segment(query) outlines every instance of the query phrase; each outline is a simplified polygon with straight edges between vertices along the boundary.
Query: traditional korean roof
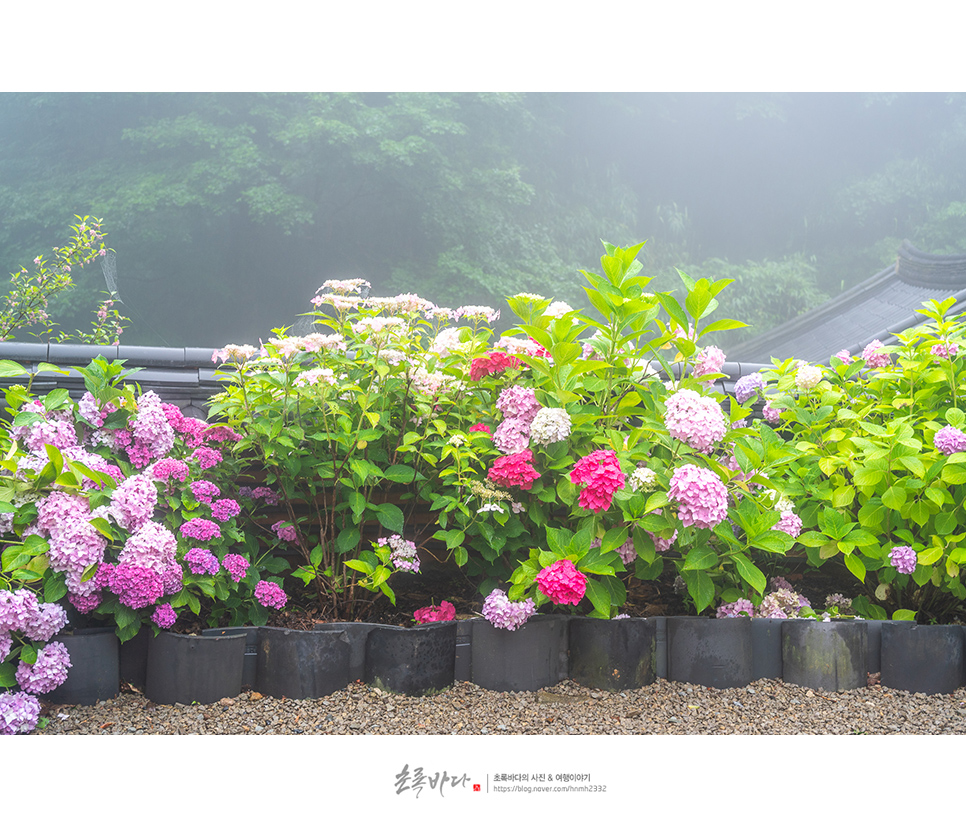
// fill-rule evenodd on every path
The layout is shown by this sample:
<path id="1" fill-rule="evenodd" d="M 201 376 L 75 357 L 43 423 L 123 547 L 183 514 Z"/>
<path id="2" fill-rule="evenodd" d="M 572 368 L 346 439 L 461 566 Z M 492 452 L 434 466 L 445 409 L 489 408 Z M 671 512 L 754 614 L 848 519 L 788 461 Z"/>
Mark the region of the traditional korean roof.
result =
<path id="1" fill-rule="evenodd" d="M 843 349 L 855 355 L 876 338 L 884 344 L 895 344 L 899 333 L 924 321 L 926 317 L 915 312 L 931 299 L 942 300 L 953 297 L 957 300 L 947 315 L 966 311 L 966 254 L 942 255 L 924 253 L 905 240 L 899 249 L 895 263 L 836 298 L 770 331 L 730 349 L 727 357 L 733 361 L 769 363 L 773 358 L 781 360 L 791 357 L 811 362 L 827 363 L 831 356 Z"/>

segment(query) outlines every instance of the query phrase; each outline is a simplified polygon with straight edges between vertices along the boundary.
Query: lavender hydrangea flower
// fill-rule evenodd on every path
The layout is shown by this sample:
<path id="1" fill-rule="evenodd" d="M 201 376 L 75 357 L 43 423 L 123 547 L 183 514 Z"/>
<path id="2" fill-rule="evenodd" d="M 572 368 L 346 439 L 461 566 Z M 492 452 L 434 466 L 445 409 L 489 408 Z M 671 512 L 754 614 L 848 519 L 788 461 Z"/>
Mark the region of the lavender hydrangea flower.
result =
<path id="1" fill-rule="evenodd" d="M 904 545 L 895 547 L 890 551 L 889 557 L 891 565 L 900 573 L 907 574 L 913 573 L 917 565 L 917 556 L 913 548 Z"/>
<path id="2" fill-rule="evenodd" d="M 495 589 L 487 596 L 482 609 L 482 614 L 494 627 L 513 631 L 525 624 L 536 611 L 536 605 L 532 599 L 515 602 L 509 600 L 505 592 L 499 589 Z"/>
<path id="3" fill-rule="evenodd" d="M 170 629 L 176 621 L 177 615 L 170 603 L 166 603 L 157 607 L 152 615 L 151 619 L 159 628 L 166 629 Z"/>
<path id="4" fill-rule="evenodd" d="M 199 548 L 191 548 L 186 554 L 185 559 L 192 573 L 198 575 L 206 574 L 215 575 L 219 572 L 220 566 L 218 560 L 210 550 Z"/>
<path id="5" fill-rule="evenodd" d="M 391 536 L 379 538 L 376 542 L 381 546 L 388 546 L 391 550 L 391 556 L 394 566 L 399 570 L 406 572 L 418 573 L 420 569 L 420 563 L 415 542 L 405 540 L 396 533 Z"/>
<path id="6" fill-rule="evenodd" d="M 934 445 L 936 449 L 946 456 L 956 453 L 966 451 L 966 433 L 952 426 L 948 425 L 937 431 L 934 437 Z"/>
<path id="7" fill-rule="evenodd" d="M 736 382 L 734 388 L 734 395 L 737 402 L 744 404 L 764 388 L 764 382 L 761 374 L 756 372 L 741 377 Z"/>
<path id="8" fill-rule="evenodd" d="M 754 617 L 755 613 L 753 604 L 747 599 L 741 598 L 731 603 L 724 603 L 717 608 L 716 618 L 736 618 L 744 616 L 750 617 Z"/>
<path id="9" fill-rule="evenodd" d="M 65 682 L 71 665 L 69 654 L 65 645 L 59 642 L 53 642 L 46 645 L 38 651 L 36 661 L 31 665 L 22 660 L 17 667 L 16 678 L 17 682 L 23 691 L 37 695 L 49 693 Z"/>
<path id="10" fill-rule="evenodd" d="M 35 728 L 39 718 L 40 710 L 40 704 L 37 698 L 25 692 L 2 692 L 0 696 L 0 735 L 27 734 Z"/>
<path id="11" fill-rule="evenodd" d="M 158 500 L 157 489 L 151 478 L 143 474 L 138 474 L 125 479 L 114 491 L 109 511 L 121 527 L 129 531 L 135 531 L 153 516 Z"/>

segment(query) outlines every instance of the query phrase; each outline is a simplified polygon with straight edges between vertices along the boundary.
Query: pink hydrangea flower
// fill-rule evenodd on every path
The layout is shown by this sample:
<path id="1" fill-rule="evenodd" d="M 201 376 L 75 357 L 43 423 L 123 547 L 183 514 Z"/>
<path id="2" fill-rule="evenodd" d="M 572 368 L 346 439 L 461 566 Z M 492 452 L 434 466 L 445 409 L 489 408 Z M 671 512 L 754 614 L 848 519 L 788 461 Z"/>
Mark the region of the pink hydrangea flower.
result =
<path id="1" fill-rule="evenodd" d="M 667 494 L 669 498 L 678 502 L 678 515 L 684 525 L 708 529 L 723 521 L 727 516 L 728 496 L 726 488 L 716 473 L 692 464 L 686 464 L 674 470 Z"/>
<path id="2" fill-rule="evenodd" d="M 455 606 L 449 602 L 444 600 L 438 605 L 432 605 L 416 610 L 413 615 L 415 620 L 419 623 L 425 623 L 450 621 L 455 619 Z"/>
<path id="3" fill-rule="evenodd" d="M 586 591 L 586 578 L 576 567 L 573 562 L 567 559 L 562 559 L 549 566 L 542 569 L 537 575 L 536 579 L 539 590 L 553 602 L 557 604 L 578 604 L 583 598 Z"/>
<path id="4" fill-rule="evenodd" d="M 900 573 L 905 574 L 909 574 L 913 573 L 917 565 L 917 556 L 913 548 L 904 545 L 895 547 L 890 552 L 889 557 L 891 565 Z"/>
<path id="5" fill-rule="evenodd" d="M 932 346 L 929 352 L 933 355 L 942 358 L 950 358 L 954 356 L 958 353 L 958 344 L 954 343 L 939 343 Z"/>
<path id="6" fill-rule="evenodd" d="M 517 418 L 529 424 L 541 407 L 536 398 L 534 389 L 517 385 L 505 387 L 498 397 L 496 405 L 505 418 Z"/>
<path id="7" fill-rule="evenodd" d="M 888 366 L 891 362 L 891 358 L 887 350 L 883 350 L 884 346 L 880 340 L 876 339 L 871 342 L 863 349 L 862 356 L 868 368 L 880 368 Z"/>
<path id="8" fill-rule="evenodd" d="M 966 451 L 966 433 L 952 426 L 948 425 L 937 431 L 934 437 L 934 444 L 936 449 L 946 456 L 959 452 Z"/>
<path id="9" fill-rule="evenodd" d="M 689 389 L 683 389 L 667 398 L 664 423 L 672 437 L 682 441 L 697 451 L 709 454 L 714 443 L 723 439 L 727 431 L 728 424 L 720 405 L 712 398 L 703 396 Z"/>
<path id="10" fill-rule="evenodd" d="M 852 357 L 848 350 L 844 349 L 834 355 L 845 364 L 850 364 L 854 361 L 854 357 Z"/>
<path id="11" fill-rule="evenodd" d="M 215 484 L 206 480 L 199 480 L 190 484 L 190 489 L 192 494 L 196 500 L 202 503 L 209 504 L 220 495 L 220 488 Z"/>
<path id="12" fill-rule="evenodd" d="M 530 436 L 530 421 L 517 417 L 510 417 L 505 419 L 498 425 L 496 430 L 493 434 L 493 442 L 497 449 L 504 454 L 517 454 L 528 448 Z"/>
<path id="13" fill-rule="evenodd" d="M 695 365 L 694 372 L 695 376 L 701 376 L 720 373 L 723 366 L 726 360 L 726 355 L 721 349 L 715 346 L 709 346 L 701 350 L 695 358 Z"/>
<path id="14" fill-rule="evenodd" d="M 802 526 L 801 518 L 795 513 L 791 511 L 785 511 L 781 513 L 781 518 L 772 528 L 786 533 L 794 538 L 800 534 Z"/>
<path id="15" fill-rule="evenodd" d="M 218 521 L 226 522 L 240 513 L 240 506 L 234 499 L 220 499 L 215 501 L 211 505 L 211 509 L 212 517 Z"/>
<path id="16" fill-rule="evenodd" d="M 735 618 L 744 616 L 753 618 L 755 613 L 753 604 L 748 599 L 739 599 L 731 603 L 726 603 L 719 606 L 716 613 L 716 618 Z"/>
<path id="17" fill-rule="evenodd" d="M 570 474 L 571 483 L 585 485 L 578 498 L 578 503 L 582 508 L 591 510 L 596 513 L 610 509 L 614 493 L 625 486 L 626 479 L 616 455 L 612 450 L 596 450 L 579 460 Z"/>
<path id="18" fill-rule="evenodd" d="M 768 423 L 777 424 L 781 421 L 781 414 L 783 413 L 783 409 L 776 408 L 770 403 L 766 403 L 763 409 L 763 416 Z"/>
<path id="19" fill-rule="evenodd" d="M 478 381 L 489 375 L 500 375 L 508 368 L 514 368 L 519 365 L 519 361 L 516 357 L 497 351 L 491 351 L 486 356 L 473 359 L 471 363 L 470 376 L 471 380 Z"/>
<path id="20" fill-rule="evenodd" d="M 59 641 L 47 644 L 38 651 L 36 660 L 32 665 L 21 660 L 15 676 L 17 683 L 24 692 L 37 695 L 50 693 L 66 681 L 71 663 L 66 646 Z"/>
<path id="21" fill-rule="evenodd" d="M 488 473 L 488 478 L 495 484 L 499 486 L 517 486 L 525 490 L 529 490 L 540 475 L 531 464 L 533 458 L 532 451 L 528 450 L 498 458 L 493 462 Z"/>

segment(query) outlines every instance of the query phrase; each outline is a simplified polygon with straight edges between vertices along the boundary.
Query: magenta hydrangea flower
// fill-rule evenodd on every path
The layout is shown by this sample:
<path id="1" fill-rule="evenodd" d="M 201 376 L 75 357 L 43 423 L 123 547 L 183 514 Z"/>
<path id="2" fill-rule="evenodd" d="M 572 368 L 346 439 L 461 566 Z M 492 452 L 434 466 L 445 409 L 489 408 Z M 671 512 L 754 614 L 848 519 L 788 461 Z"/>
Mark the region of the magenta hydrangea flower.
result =
<path id="1" fill-rule="evenodd" d="M 612 450 L 595 450 L 577 462 L 570 474 L 571 483 L 585 485 L 578 498 L 578 505 L 596 513 L 610 509 L 614 493 L 626 485 L 626 477 L 621 469 L 618 458 Z"/>
<path id="2" fill-rule="evenodd" d="M 228 572 L 233 582 L 238 582 L 244 578 L 250 566 L 249 561 L 244 557 L 238 554 L 229 553 L 222 559 L 222 565 Z"/>
<path id="3" fill-rule="evenodd" d="M 584 597 L 586 590 L 586 578 L 577 568 L 573 562 L 567 559 L 561 559 L 549 566 L 544 568 L 538 573 L 536 578 L 538 589 L 554 603 L 567 605 L 579 603 Z"/>
<path id="4" fill-rule="evenodd" d="M 271 488 L 266 486 L 260 486 L 251 490 L 251 495 L 254 500 L 261 501 L 270 506 L 274 506 L 278 504 L 279 500 L 278 494 Z"/>
<path id="5" fill-rule="evenodd" d="M 25 692 L 1 692 L 0 697 L 0 735 L 26 734 L 31 732 L 36 726 L 40 713 L 40 704 L 37 698 Z"/>
<path id="6" fill-rule="evenodd" d="M 102 600 L 102 595 L 96 590 L 84 595 L 69 593 L 67 598 L 69 602 L 79 613 L 84 614 L 89 613 L 97 608 L 100 604 Z"/>
<path id="7" fill-rule="evenodd" d="M 129 562 L 116 564 L 110 574 L 109 587 L 112 592 L 117 595 L 121 604 L 133 609 L 140 609 L 155 604 L 164 592 L 163 577 L 151 568 Z"/>
<path id="8" fill-rule="evenodd" d="M 217 450 L 206 447 L 199 447 L 192 453 L 191 458 L 196 461 L 202 470 L 213 468 L 222 462 L 223 458 L 222 454 Z"/>
<path id="9" fill-rule="evenodd" d="M 936 449 L 946 456 L 956 453 L 966 451 L 966 433 L 952 426 L 948 425 L 940 429 L 934 436 L 934 445 Z"/>
<path id="10" fill-rule="evenodd" d="M 291 522 L 285 521 L 279 521 L 271 526 L 271 529 L 281 541 L 290 542 L 295 542 L 298 536 L 297 529 Z"/>
<path id="11" fill-rule="evenodd" d="M 192 548 L 185 554 L 185 559 L 192 573 L 199 575 L 207 574 L 212 575 L 216 575 L 221 567 L 218 560 L 210 550 L 199 548 Z"/>
<path id="12" fill-rule="evenodd" d="M 71 663 L 66 646 L 60 642 L 52 642 L 38 650 L 36 661 L 32 664 L 20 661 L 15 677 L 18 684 L 24 692 L 37 695 L 50 693 L 66 681 Z"/>
<path id="13" fill-rule="evenodd" d="M 494 589 L 487 597 L 482 608 L 482 615 L 495 627 L 512 631 L 524 625 L 536 610 L 535 602 L 530 598 L 520 601 L 510 601 L 505 592 L 499 589 Z"/>
<path id="14" fill-rule="evenodd" d="M 151 617 L 151 619 L 160 629 L 170 629 L 176 621 L 177 615 L 173 608 L 168 602 L 157 607 Z"/>
<path id="15" fill-rule="evenodd" d="M 202 503 L 209 504 L 220 495 L 220 488 L 215 484 L 206 480 L 199 480 L 194 482 L 190 485 L 190 489 L 195 499 Z"/>
<path id="16" fill-rule="evenodd" d="M 226 442 L 235 442 L 242 439 L 242 435 L 236 432 L 227 426 L 221 425 L 208 426 L 204 431 L 204 440 L 207 442 L 219 443 Z"/>
<path id="17" fill-rule="evenodd" d="M 153 479 L 158 480 L 175 480 L 181 482 L 185 482 L 189 474 L 189 465 L 182 460 L 171 458 L 162 458 L 150 466 L 148 471 Z"/>
<path id="18" fill-rule="evenodd" d="M 675 469 L 671 477 L 667 494 L 669 498 L 678 502 L 678 514 L 681 521 L 685 526 L 694 526 L 700 528 L 712 528 L 727 517 L 728 496 L 726 488 L 716 473 L 692 464 L 686 464 Z"/>
<path id="19" fill-rule="evenodd" d="M 455 606 L 444 599 L 439 605 L 433 605 L 415 610 L 413 615 L 415 620 L 419 623 L 425 623 L 451 621 L 455 619 Z"/>
<path id="20" fill-rule="evenodd" d="M 913 573 L 917 565 L 917 556 L 913 548 L 904 545 L 895 547 L 890 552 L 889 557 L 891 565 L 900 573 L 905 574 L 909 574 Z"/>
<path id="21" fill-rule="evenodd" d="M 682 441 L 697 451 L 709 454 L 714 444 L 724 438 L 728 424 L 720 405 L 712 398 L 703 396 L 689 389 L 683 389 L 667 398 L 664 423 L 672 437 Z"/>
<path id="22" fill-rule="evenodd" d="M 254 593 L 256 600 L 263 606 L 280 610 L 287 604 L 287 596 L 282 588 L 276 584 L 272 582 L 262 580 L 257 583 Z"/>
<path id="23" fill-rule="evenodd" d="M 880 340 L 876 339 L 871 342 L 863 349 L 862 356 L 868 368 L 881 368 L 887 366 L 892 363 L 888 351 L 884 350 L 884 345 Z"/>
<path id="24" fill-rule="evenodd" d="M 226 522 L 240 513 L 240 506 L 234 499 L 219 499 L 211 503 L 211 509 L 212 517 L 218 521 Z"/>
<path id="25" fill-rule="evenodd" d="M 179 528 L 181 534 L 186 537 L 193 538 L 203 541 L 207 541 L 221 536 L 221 530 L 217 524 L 207 519 L 196 518 L 185 522 Z"/>
<path id="26" fill-rule="evenodd" d="M 755 613 L 753 604 L 749 600 L 741 598 L 731 603 L 724 603 L 717 608 L 716 618 L 736 618 L 744 616 L 753 618 Z"/>

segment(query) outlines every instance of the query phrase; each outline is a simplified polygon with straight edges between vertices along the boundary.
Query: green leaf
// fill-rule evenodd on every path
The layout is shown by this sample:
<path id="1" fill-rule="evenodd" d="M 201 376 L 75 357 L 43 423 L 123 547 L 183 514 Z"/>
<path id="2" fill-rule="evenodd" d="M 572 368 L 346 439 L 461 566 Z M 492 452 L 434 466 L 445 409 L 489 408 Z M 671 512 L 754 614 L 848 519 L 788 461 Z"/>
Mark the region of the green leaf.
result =
<path id="1" fill-rule="evenodd" d="M 5 688 L 12 688 L 16 683 L 15 668 L 13 663 L 4 663 L 0 662 L 0 687 Z"/>
<path id="2" fill-rule="evenodd" d="M 413 467 L 402 464 L 393 464 L 384 471 L 384 477 L 389 480 L 398 483 L 412 483 L 416 475 L 416 471 Z"/>
<path id="3" fill-rule="evenodd" d="M 378 520 L 381 525 L 392 532 L 402 534 L 405 519 L 402 510 L 394 504 L 385 503 L 377 506 L 375 512 Z"/>
<path id="4" fill-rule="evenodd" d="M 852 553 L 848 553 L 844 555 L 844 562 L 849 571 L 861 582 L 865 582 L 866 570 L 865 566 L 859 557 Z"/>
<path id="5" fill-rule="evenodd" d="M 710 577 L 702 571 L 682 570 L 681 575 L 687 584 L 688 590 L 695 604 L 698 614 L 713 603 L 715 593 L 714 584 Z"/>
<path id="6" fill-rule="evenodd" d="M 896 621 L 914 621 L 916 616 L 916 612 L 908 609 L 898 609 L 892 614 L 892 619 Z"/>
<path id="7" fill-rule="evenodd" d="M 595 611 L 605 617 L 609 617 L 611 608 L 611 596 L 605 585 L 595 579 L 587 577 L 586 596 L 591 602 Z"/>
<path id="8" fill-rule="evenodd" d="M 0 360 L 0 377 L 12 377 L 16 376 L 27 375 L 27 372 L 23 366 L 16 362 L 4 359 L 5 360 Z"/>
<path id="9" fill-rule="evenodd" d="M 341 530 L 335 541 L 335 550 L 339 553 L 346 553 L 356 548 L 361 538 L 360 528 L 356 527 L 348 527 Z"/>
<path id="10" fill-rule="evenodd" d="M 740 576 L 759 593 L 764 593 L 767 583 L 766 577 L 744 554 L 738 553 L 732 553 L 731 557 Z"/>

